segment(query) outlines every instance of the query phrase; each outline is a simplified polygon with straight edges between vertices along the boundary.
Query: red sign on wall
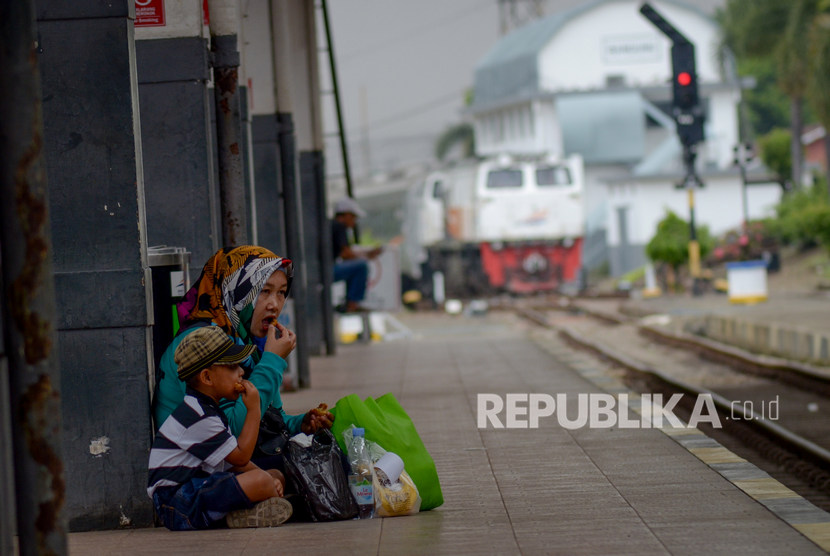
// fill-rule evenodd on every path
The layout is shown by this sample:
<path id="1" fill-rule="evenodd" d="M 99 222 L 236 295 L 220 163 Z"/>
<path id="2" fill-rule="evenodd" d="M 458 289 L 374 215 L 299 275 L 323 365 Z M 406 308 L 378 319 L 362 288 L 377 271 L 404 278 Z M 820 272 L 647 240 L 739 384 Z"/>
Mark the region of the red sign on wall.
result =
<path id="1" fill-rule="evenodd" d="M 135 0 L 135 9 L 136 13 L 135 24 L 136 27 L 165 26 L 164 0 Z"/>

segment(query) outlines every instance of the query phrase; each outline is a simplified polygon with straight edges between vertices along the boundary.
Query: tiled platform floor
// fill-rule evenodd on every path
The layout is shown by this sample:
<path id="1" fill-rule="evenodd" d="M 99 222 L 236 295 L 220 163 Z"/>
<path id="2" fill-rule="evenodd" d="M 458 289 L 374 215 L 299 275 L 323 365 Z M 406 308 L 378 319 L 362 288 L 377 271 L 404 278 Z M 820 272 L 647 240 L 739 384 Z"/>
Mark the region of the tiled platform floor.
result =
<path id="1" fill-rule="evenodd" d="M 288 524 L 280 528 L 176 533 L 161 529 L 73 533 L 68 537 L 71 554 L 311 554 L 713 554 L 820 554 L 822 549 L 747 493 L 754 491 L 806 512 L 798 528 L 820 539 L 830 517 L 777 489 L 750 465 L 723 455 L 703 437 L 684 438 L 690 448 L 658 429 L 563 429 L 554 418 L 544 418 L 537 429 L 478 429 L 475 421 L 477 393 L 563 393 L 575 399 L 577 394 L 601 391 L 589 380 L 593 363 L 587 356 L 568 351 L 552 337 L 530 339 L 523 322 L 508 314 L 492 313 L 486 317 L 470 318 L 423 314 L 403 317 L 415 334 L 411 339 L 368 345 L 341 346 L 336 357 L 312 360 L 312 388 L 285 395 L 286 410 L 296 413 L 353 392 L 365 397 L 393 392 L 414 421 L 437 466 L 445 499 L 443 507 L 414 516 L 346 522 Z M 712 456 L 712 468 L 690 449 Z M 744 480 L 745 491 L 726 479 Z"/>

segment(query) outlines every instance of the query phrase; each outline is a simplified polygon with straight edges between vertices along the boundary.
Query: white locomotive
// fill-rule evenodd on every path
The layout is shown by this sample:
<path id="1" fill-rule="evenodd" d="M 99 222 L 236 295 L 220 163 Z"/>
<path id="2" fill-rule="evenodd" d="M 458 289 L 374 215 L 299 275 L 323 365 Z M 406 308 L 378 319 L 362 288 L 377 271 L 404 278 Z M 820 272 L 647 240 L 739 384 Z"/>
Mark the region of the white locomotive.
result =
<path id="1" fill-rule="evenodd" d="M 447 296 L 470 297 L 503 291 L 520 294 L 555 290 L 568 283 L 575 284 L 580 280 L 582 247 L 585 224 L 583 201 L 584 167 L 581 157 L 576 155 L 563 159 L 518 158 L 506 156 L 472 162 L 463 162 L 429 174 L 426 179 L 408 192 L 405 206 L 403 228 L 406 243 L 403 272 L 422 290 L 429 290 L 434 272 L 442 273 Z"/>

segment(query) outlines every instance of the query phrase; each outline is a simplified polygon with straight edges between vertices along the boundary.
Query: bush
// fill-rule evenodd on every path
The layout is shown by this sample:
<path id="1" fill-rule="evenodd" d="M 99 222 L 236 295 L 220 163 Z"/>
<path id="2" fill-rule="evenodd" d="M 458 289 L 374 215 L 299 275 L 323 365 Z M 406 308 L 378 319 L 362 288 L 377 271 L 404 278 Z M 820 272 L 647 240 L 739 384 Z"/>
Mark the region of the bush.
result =
<path id="1" fill-rule="evenodd" d="M 774 252 L 778 250 L 777 236 L 769 231 L 770 221 L 752 221 L 746 228 L 729 230 L 715 241 L 711 256 L 708 261 L 711 265 L 735 261 L 757 260 L 763 258 L 766 253 Z"/>
<path id="2" fill-rule="evenodd" d="M 666 263 L 676 270 L 689 259 L 688 247 L 690 236 L 689 224 L 669 209 L 665 218 L 658 223 L 656 234 L 646 246 L 646 253 L 652 261 Z M 700 247 L 701 261 L 711 251 L 713 244 L 711 236 L 706 226 L 698 226 L 696 230 L 698 243 Z"/>
<path id="3" fill-rule="evenodd" d="M 771 234 L 785 244 L 796 245 L 803 248 L 819 243 L 830 249 L 830 240 L 825 214 L 829 207 L 826 183 L 825 179 L 816 180 L 812 187 L 786 193 L 776 208 L 777 219 L 769 219 L 765 221 L 765 226 Z"/>
<path id="4" fill-rule="evenodd" d="M 830 205 L 827 204 L 823 205 L 810 206 L 803 214 L 804 224 L 804 228 L 811 231 L 810 232 L 814 241 L 830 251 Z"/>

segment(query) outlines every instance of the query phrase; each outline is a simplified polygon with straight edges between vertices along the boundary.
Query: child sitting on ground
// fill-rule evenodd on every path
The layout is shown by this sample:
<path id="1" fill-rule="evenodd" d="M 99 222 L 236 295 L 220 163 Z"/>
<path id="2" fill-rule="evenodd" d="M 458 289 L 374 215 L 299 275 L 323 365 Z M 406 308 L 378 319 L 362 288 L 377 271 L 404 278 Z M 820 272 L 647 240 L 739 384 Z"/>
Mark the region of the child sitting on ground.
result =
<path id="1" fill-rule="evenodd" d="M 189 334 L 176 349 L 174 358 L 178 368 L 178 377 L 187 384 L 184 400 L 164 422 L 157 432 L 150 454 L 148 492 L 153 501 L 156 512 L 164 525 L 171 530 L 213 529 L 226 521 L 229 527 L 263 527 L 280 525 L 291 516 L 292 506 L 283 498 L 285 479 L 277 469 L 263 470 L 250 461 L 257 438 L 260 420 L 260 399 L 258 390 L 251 382 L 242 379 L 243 369 L 239 366 L 255 349 L 254 345 L 238 345 L 218 326 L 206 326 Z M 220 399 L 235 400 L 241 395 L 248 412 L 238 439 L 231 433 L 226 415 L 219 407 Z"/>

